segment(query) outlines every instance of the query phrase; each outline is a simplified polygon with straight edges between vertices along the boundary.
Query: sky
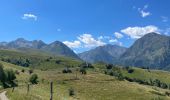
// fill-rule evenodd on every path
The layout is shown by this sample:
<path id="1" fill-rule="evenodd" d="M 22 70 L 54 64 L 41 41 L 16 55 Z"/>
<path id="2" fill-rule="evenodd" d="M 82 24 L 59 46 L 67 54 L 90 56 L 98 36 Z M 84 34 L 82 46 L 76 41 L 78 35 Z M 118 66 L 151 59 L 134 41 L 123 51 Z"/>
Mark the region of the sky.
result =
<path id="1" fill-rule="evenodd" d="M 92 49 L 98 46 L 109 44 L 114 44 L 122 46 L 127 47 L 131 46 L 134 42 L 136 40 L 140 38 L 144 35 L 151 32 L 156 32 L 159 34 L 170 35 L 170 24 L 169 20 L 170 16 L 170 0 L 0 0 L 0 41 L 10 41 L 14 40 L 18 38 L 24 38 L 28 40 L 42 40 L 46 43 L 50 43 L 57 40 L 62 42 L 68 46 L 74 51 L 78 53 Z"/>

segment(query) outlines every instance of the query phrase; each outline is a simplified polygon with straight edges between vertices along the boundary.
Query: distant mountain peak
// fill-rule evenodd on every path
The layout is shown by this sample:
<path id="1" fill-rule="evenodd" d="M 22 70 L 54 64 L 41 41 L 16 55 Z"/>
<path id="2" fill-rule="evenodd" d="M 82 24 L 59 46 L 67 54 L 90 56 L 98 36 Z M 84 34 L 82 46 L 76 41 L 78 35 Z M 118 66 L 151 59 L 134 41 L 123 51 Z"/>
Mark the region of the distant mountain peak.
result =
<path id="1" fill-rule="evenodd" d="M 170 60 L 170 37 L 168 36 L 163 35 L 152 32 L 145 35 L 141 38 L 135 41 L 135 43 L 129 48 L 127 50 L 120 58 L 120 64 L 128 65 L 133 66 L 143 66 L 152 68 L 163 69 L 170 66 L 169 62 Z"/>
<path id="2" fill-rule="evenodd" d="M 155 32 L 150 32 L 152 33 L 149 33 L 143 36 L 144 37 L 148 37 L 161 36 L 165 36 Z"/>
<path id="3" fill-rule="evenodd" d="M 23 50 L 27 48 L 29 50 L 40 50 L 42 53 L 42 51 L 50 53 L 54 55 L 54 56 L 57 55 L 70 57 L 79 59 L 79 58 L 71 49 L 61 42 L 60 41 L 56 41 L 49 44 L 47 44 L 40 40 L 36 40 L 30 41 L 26 40 L 23 38 L 19 38 L 15 40 L 14 41 L 2 43 L 1 41 L 0 46 L 1 49 L 5 48 L 12 49 L 21 50 L 19 51 Z"/>
<path id="4" fill-rule="evenodd" d="M 108 44 L 106 45 L 100 46 L 93 49 L 79 54 L 79 57 L 85 61 L 88 62 L 92 63 L 99 62 L 112 63 L 116 62 L 116 61 L 120 56 L 122 54 L 127 50 L 125 49 L 127 48 L 116 45 Z"/>

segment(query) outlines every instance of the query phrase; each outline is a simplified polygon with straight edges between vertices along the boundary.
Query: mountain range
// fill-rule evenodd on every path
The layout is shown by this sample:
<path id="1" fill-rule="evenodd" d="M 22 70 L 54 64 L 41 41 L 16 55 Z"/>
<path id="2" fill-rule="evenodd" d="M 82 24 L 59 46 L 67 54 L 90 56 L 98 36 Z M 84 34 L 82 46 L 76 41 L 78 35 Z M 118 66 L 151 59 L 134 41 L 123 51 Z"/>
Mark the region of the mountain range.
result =
<path id="1" fill-rule="evenodd" d="M 40 40 L 29 41 L 22 38 L 19 38 L 15 40 L 10 42 L 0 42 L 0 49 L 7 49 L 18 50 L 24 52 L 32 52 L 32 51 L 36 52 L 34 51 L 38 52 L 42 52 L 57 56 L 65 56 L 74 58 L 79 59 L 80 59 L 71 49 L 61 42 L 60 41 L 56 41 L 49 44 L 47 44 Z"/>
<path id="2" fill-rule="evenodd" d="M 79 59 L 81 59 L 87 62 L 94 63 L 101 62 L 115 64 L 128 66 L 145 67 L 149 67 L 153 69 L 162 69 L 166 70 L 166 69 L 170 70 L 170 37 L 168 36 L 163 35 L 155 33 L 148 33 L 139 39 L 135 41 L 133 45 L 131 47 L 127 48 L 121 46 L 108 44 L 103 46 L 100 46 L 85 52 L 79 54 L 75 54 L 71 49 L 61 42 L 60 41 L 56 41 L 49 44 L 47 44 L 40 40 L 29 41 L 22 38 L 20 38 L 14 41 L 8 42 L 0 42 L 0 49 L 9 49 L 21 51 L 27 53 L 34 51 L 39 52 L 47 53 L 55 56 L 64 56 Z"/>
<path id="3" fill-rule="evenodd" d="M 78 54 L 81 59 L 87 62 L 93 63 L 98 62 L 113 63 L 115 63 L 121 55 L 125 52 L 127 48 L 116 45 L 106 44 L 108 45 L 100 46 L 98 47 L 89 51 L 88 51 Z"/>
<path id="4" fill-rule="evenodd" d="M 89 51 L 84 52 L 79 54 L 79 57 L 84 60 L 88 62 L 93 62 L 91 63 L 102 61 L 102 62 L 115 64 L 128 66 L 145 67 L 149 67 L 153 69 L 162 69 L 167 70 L 165 69 L 170 69 L 170 37 L 168 36 L 163 35 L 155 33 L 148 33 L 141 38 L 135 41 L 133 45 L 131 47 L 127 48 L 122 47 L 113 45 L 107 45 L 98 47 Z"/>
<path id="5" fill-rule="evenodd" d="M 119 59 L 119 64 L 135 66 L 144 67 L 149 67 L 155 69 L 170 69 L 170 37 L 168 36 L 158 34 L 154 33 L 151 33 L 147 34 L 141 38 L 135 41 L 135 42 L 131 47 L 126 50 L 126 52 L 121 55 Z"/>

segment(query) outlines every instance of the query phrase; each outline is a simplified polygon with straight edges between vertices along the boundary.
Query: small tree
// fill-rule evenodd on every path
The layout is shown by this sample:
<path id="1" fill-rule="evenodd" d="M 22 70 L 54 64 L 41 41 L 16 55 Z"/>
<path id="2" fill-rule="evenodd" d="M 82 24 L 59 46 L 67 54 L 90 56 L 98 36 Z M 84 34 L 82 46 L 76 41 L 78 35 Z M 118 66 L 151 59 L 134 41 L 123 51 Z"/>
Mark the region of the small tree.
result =
<path id="1" fill-rule="evenodd" d="M 13 82 L 16 78 L 15 73 L 12 69 L 8 69 L 7 71 L 6 69 L 6 75 L 8 83 L 9 82 Z"/>
<path id="2" fill-rule="evenodd" d="M 37 84 L 38 82 L 38 75 L 36 74 L 34 74 L 30 77 L 29 82 L 31 82 L 33 84 Z"/>
<path id="3" fill-rule="evenodd" d="M 5 82 L 5 77 L 6 79 L 5 73 L 3 67 L 3 66 L 0 62 L 0 80 L 1 82 Z"/>
<path id="4" fill-rule="evenodd" d="M 74 96 L 75 94 L 74 90 L 75 89 L 71 88 L 69 90 L 69 96 Z"/>
<path id="5" fill-rule="evenodd" d="M 5 70 L 5 79 L 6 77 L 4 87 L 10 87 L 13 86 L 11 87 L 18 85 L 15 83 L 16 75 L 15 77 L 15 73 L 12 69 L 9 69 Z"/>
<path id="6" fill-rule="evenodd" d="M 85 68 L 80 68 L 80 70 L 81 74 L 85 74 L 83 75 L 87 74 L 87 73 Z"/>

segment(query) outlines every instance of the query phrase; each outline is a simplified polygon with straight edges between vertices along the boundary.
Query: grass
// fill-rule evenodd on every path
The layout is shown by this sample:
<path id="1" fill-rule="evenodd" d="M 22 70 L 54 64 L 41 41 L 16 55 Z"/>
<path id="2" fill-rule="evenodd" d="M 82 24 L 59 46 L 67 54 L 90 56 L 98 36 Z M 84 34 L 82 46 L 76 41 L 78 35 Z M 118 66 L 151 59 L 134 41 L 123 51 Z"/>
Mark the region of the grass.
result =
<path id="1" fill-rule="evenodd" d="M 146 69 L 134 68 L 133 67 L 134 71 L 133 73 L 129 73 L 125 70 L 122 70 L 123 75 L 126 76 L 130 77 L 131 78 L 135 78 L 143 80 L 145 80 L 149 81 L 151 79 L 158 79 L 162 82 L 169 84 L 170 84 L 170 77 L 167 76 L 170 76 L 170 73 L 166 71 L 154 70 L 147 71 L 149 70 Z"/>
<path id="2" fill-rule="evenodd" d="M 105 75 L 99 72 L 94 72 L 93 70 L 89 70 L 86 75 L 81 75 L 79 72 L 78 76 L 78 80 L 75 79 L 76 75 L 75 71 L 72 72 L 74 73 L 66 74 L 61 73 L 61 69 L 49 70 L 45 71 L 37 70 L 39 69 L 34 70 L 34 73 L 37 73 L 39 77 L 39 84 L 30 86 L 30 91 L 31 92 L 27 93 L 27 83 L 30 76 L 27 71 L 28 69 L 27 67 L 26 70 L 25 74 L 20 72 L 20 75 L 17 75 L 17 79 L 20 86 L 15 88 L 14 92 L 12 92 L 12 89 L 8 89 L 7 96 L 8 96 L 10 100 L 49 100 L 50 96 L 50 81 L 53 81 L 54 87 L 53 99 L 56 100 L 145 100 L 147 97 L 147 100 L 170 100 L 169 96 L 165 96 L 165 91 L 170 91 L 168 90 L 161 89 L 159 88 L 155 88 L 150 86 L 140 85 L 136 83 L 124 81 L 119 81 L 114 77 L 107 75 Z M 13 68 L 13 69 L 21 71 L 22 67 L 14 65 L 2 62 L 0 62 L 4 64 L 5 68 Z M 69 96 L 69 91 L 70 87 L 74 89 L 75 95 L 73 96 Z M 160 72 L 164 74 L 170 74 L 166 72 L 164 72 Z"/>
<path id="3" fill-rule="evenodd" d="M 0 59 L 8 59 L 13 62 L 22 61 L 26 61 L 24 60 L 28 59 L 30 63 L 29 65 L 30 65 L 29 67 L 38 69 L 45 70 L 60 68 L 69 67 L 75 67 L 81 64 L 83 62 L 77 59 L 66 57 L 60 56 L 56 56 L 48 55 L 45 53 L 35 53 L 37 52 L 29 53 L 25 53 L 17 51 L 9 50 L 0 50 Z M 56 61 L 59 61 L 57 64 Z"/>
<path id="4" fill-rule="evenodd" d="M 117 80 L 115 77 L 103 74 L 103 71 L 105 67 L 105 64 L 99 63 L 94 65 L 95 69 L 90 69 L 87 71 L 87 75 L 82 75 L 76 71 L 76 68 L 83 62 L 78 60 L 65 57 L 53 57 L 50 60 L 49 57 L 51 56 L 33 54 L 26 54 L 16 51 L 6 51 L 0 50 L 0 57 L 15 58 L 15 59 L 20 58 L 26 58 L 32 60 L 32 65 L 29 67 L 23 67 L 0 61 L 4 66 L 5 69 L 11 69 L 19 71 L 19 75 L 17 75 L 17 81 L 19 86 L 15 88 L 13 93 L 11 88 L 7 89 L 7 95 L 10 100 L 49 100 L 50 96 L 50 82 L 53 81 L 53 90 L 54 88 L 53 99 L 56 100 L 147 100 L 170 100 L 170 97 L 166 96 L 165 93 L 166 91 L 170 92 L 169 90 L 163 89 L 156 87 L 144 85 L 139 84 L 134 82 L 122 81 Z M 158 79 L 166 83 L 170 84 L 170 73 L 164 71 L 152 70 L 149 73 L 146 69 L 134 68 L 134 72 L 130 74 L 126 70 L 122 69 L 121 71 L 123 76 L 127 76 L 131 78 L 136 78 L 144 80 L 149 80 L 150 78 L 154 79 Z M 35 68 L 34 73 L 38 74 L 39 79 L 39 83 L 36 85 L 31 85 L 29 93 L 27 93 L 27 89 L 28 81 L 31 76 L 28 71 L 31 68 Z M 69 65 L 73 73 L 63 74 L 62 70 Z M 69 89 L 72 88 L 75 94 L 76 95 L 70 96 L 69 93 Z M 20 72 L 23 68 L 26 72 Z M 77 72 L 78 79 L 76 79 L 76 74 Z M 56 63 L 56 61 L 60 61 L 60 63 Z"/>

